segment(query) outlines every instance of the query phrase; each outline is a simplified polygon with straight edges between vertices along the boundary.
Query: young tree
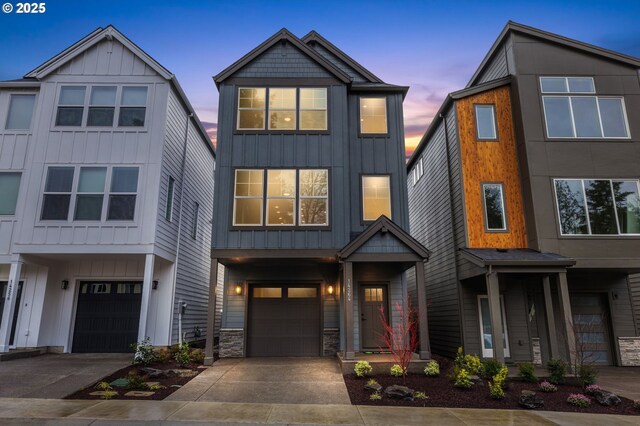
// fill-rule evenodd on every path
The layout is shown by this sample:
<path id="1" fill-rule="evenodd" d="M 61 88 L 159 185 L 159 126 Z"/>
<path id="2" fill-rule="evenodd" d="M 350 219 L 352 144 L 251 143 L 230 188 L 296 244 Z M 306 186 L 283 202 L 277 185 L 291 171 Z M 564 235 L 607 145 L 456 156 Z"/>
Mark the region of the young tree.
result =
<path id="1" fill-rule="evenodd" d="M 400 365 L 403 371 L 403 383 L 405 380 L 408 368 L 414 353 L 419 346 L 418 325 L 418 314 L 417 309 L 413 308 L 409 299 L 407 299 L 406 310 L 401 303 L 396 303 L 394 308 L 398 318 L 397 324 L 391 325 L 389 320 L 385 314 L 384 306 L 379 308 L 380 319 L 383 325 L 384 333 L 381 339 L 386 349 L 390 351 L 396 364 Z"/>

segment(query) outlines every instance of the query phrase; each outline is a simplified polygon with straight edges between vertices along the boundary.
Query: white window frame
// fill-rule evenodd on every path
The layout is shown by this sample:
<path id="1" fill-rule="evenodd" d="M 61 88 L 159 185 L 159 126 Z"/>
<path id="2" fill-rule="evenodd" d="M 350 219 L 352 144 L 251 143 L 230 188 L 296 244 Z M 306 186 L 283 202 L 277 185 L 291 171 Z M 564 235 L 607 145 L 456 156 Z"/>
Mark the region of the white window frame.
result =
<path id="1" fill-rule="evenodd" d="M 198 230 L 199 226 L 199 215 L 200 205 L 198 202 L 194 202 L 193 207 L 193 214 L 192 223 L 191 236 L 193 240 L 197 239 Z"/>
<path id="2" fill-rule="evenodd" d="M 504 192 L 504 184 L 501 182 L 482 182 L 482 192 L 483 208 L 484 218 L 485 230 L 491 232 L 504 232 L 508 230 L 507 215 L 505 199 Z M 486 192 L 484 188 L 488 186 L 498 186 L 500 189 L 500 199 L 502 211 L 502 218 L 503 228 L 490 228 L 488 221 L 488 214 L 486 202 Z"/>
<path id="3" fill-rule="evenodd" d="M 474 104 L 474 114 L 476 133 L 476 140 L 481 141 L 498 141 L 498 131 L 496 121 L 497 120 L 496 113 L 496 104 Z M 481 137 L 480 134 L 478 115 L 478 108 L 487 108 L 491 110 L 491 120 L 493 133 L 493 137 Z"/>
<path id="4" fill-rule="evenodd" d="M 423 175 L 424 172 L 423 167 L 423 160 L 421 156 L 417 161 L 412 171 L 413 186 L 414 184 L 414 187 Z"/>
<path id="5" fill-rule="evenodd" d="M 487 303 L 489 302 L 488 295 L 478 295 L 477 298 L 478 313 L 479 317 L 480 337 L 482 352 L 482 356 L 485 358 L 494 358 L 494 349 L 488 349 L 485 347 L 483 322 L 482 313 L 482 308 L 481 299 L 487 299 Z M 504 354 L 505 358 L 510 358 L 510 349 L 507 326 L 506 316 L 506 312 L 503 295 L 500 295 L 501 316 L 504 339 L 503 338 L 504 346 Z M 492 327 L 490 323 L 488 327 Z"/>
<path id="6" fill-rule="evenodd" d="M 33 128 L 34 120 L 37 106 L 38 98 L 38 92 L 8 92 L 8 97 L 6 111 L 6 115 L 4 123 L 4 133 L 31 133 L 31 129 Z M 11 101 L 14 95 L 27 95 L 34 96 L 34 103 L 29 127 L 26 129 L 11 129 L 7 128 L 11 106 Z M 57 112 L 57 106 L 56 108 L 56 114 Z"/>
<path id="7" fill-rule="evenodd" d="M 298 218 L 302 218 L 302 199 L 322 199 L 326 200 L 327 211 L 326 212 L 326 222 L 322 224 L 315 223 L 311 224 L 305 224 L 299 223 L 298 226 L 309 227 L 317 227 L 321 226 L 323 227 L 329 225 L 329 213 L 330 209 L 329 198 L 330 187 L 329 178 L 329 169 L 298 169 L 297 172 L 298 182 L 299 178 L 300 172 L 305 171 L 324 171 L 327 175 L 327 196 L 305 196 L 301 195 L 301 191 L 298 189 L 297 195 L 298 209 Z"/>
<path id="8" fill-rule="evenodd" d="M 141 167 L 136 165 L 118 164 L 108 168 L 108 180 L 106 192 L 107 199 L 103 222 L 108 223 L 131 223 L 135 222 L 139 209 L 141 175 Z M 116 196 L 123 195 L 135 195 L 134 214 L 133 219 L 109 219 L 108 215 L 109 213 L 110 199 L 112 195 Z M 112 188 L 113 170 L 116 168 L 137 168 L 138 173 L 135 192 L 113 192 Z"/>
<path id="9" fill-rule="evenodd" d="M 79 178 L 78 167 L 74 165 L 60 164 L 47 164 L 44 168 L 45 172 L 42 184 L 39 213 L 38 217 L 38 221 L 44 223 L 56 223 L 69 222 L 71 218 L 75 216 L 75 195 L 77 192 L 77 186 Z M 46 195 L 65 195 L 67 194 L 70 196 L 69 201 L 69 206 L 66 219 L 44 219 L 42 218 L 44 211 L 44 200 Z M 73 169 L 73 175 L 71 185 L 71 189 L 67 192 L 58 192 L 46 191 L 46 187 L 50 168 L 69 168 Z"/>
<path id="10" fill-rule="evenodd" d="M 562 237 L 579 238 L 606 237 L 636 237 L 640 236 L 640 233 L 621 233 L 621 232 L 614 191 L 613 190 L 613 182 L 618 181 L 635 182 L 638 189 L 638 193 L 640 194 L 640 179 L 626 178 L 554 178 L 553 183 L 554 201 L 559 232 Z M 611 192 L 613 203 L 615 220 L 616 220 L 617 233 L 613 234 L 593 234 L 591 228 L 591 224 L 587 202 L 586 192 L 584 182 L 586 180 L 602 180 L 610 182 Z M 581 184 L 584 206 L 586 220 L 588 232 L 587 234 L 567 234 L 562 232 L 562 222 L 559 207 L 556 183 L 558 181 L 579 181 Z"/>
<path id="11" fill-rule="evenodd" d="M 93 224 L 105 221 L 108 207 L 108 197 L 106 197 L 109 193 L 108 188 L 110 188 L 112 166 L 97 164 L 95 165 L 80 165 L 75 168 L 74 173 L 72 192 L 71 205 L 74 207 L 72 211 L 70 205 L 71 221 L 75 223 L 91 223 Z M 91 220 L 75 219 L 76 215 L 78 196 L 85 195 L 99 195 L 101 194 L 103 198 L 100 220 Z M 80 182 L 81 173 L 83 168 L 105 168 L 105 184 L 102 193 L 92 192 L 81 192 L 77 190 Z"/>
<path id="12" fill-rule="evenodd" d="M 540 92 L 543 93 L 552 93 L 575 94 L 596 94 L 595 86 L 595 82 L 593 77 L 589 76 L 539 76 Z M 591 79 L 592 85 L 595 89 L 592 91 L 587 91 L 583 92 L 577 91 L 570 91 L 569 83 L 569 79 L 587 79 Z M 565 91 L 558 92 L 550 91 L 543 91 L 542 79 L 551 79 L 564 80 L 565 86 L 568 89 Z"/>
<path id="13" fill-rule="evenodd" d="M 265 189 L 266 181 L 265 174 L 265 169 L 251 169 L 241 168 L 234 171 L 233 192 L 233 200 L 232 223 L 234 227 L 258 227 L 264 225 L 265 205 Z M 238 171 L 247 171 L 249 172 L 254 171 L 262 173 L 262 191 L 260 197 L 256 196 L 238 196 L 236 193 L 237 177 Z M 236 201 L 239 199 L 261 199 L 260 208 L 260 224 L 240 224 L 236 223 Z"/>
<path id="14" fill-rule="evenodd" d="M 269 227 L 294 227 L 297 225 L 296 204 L 298 197 L 298 189 L 297 184 L 298 176 L 297 169 L 275 169 L 266 169 L 266 192 L 264 192 L 264 202 L 265 206 L 264 210 L 266 211 L 265 224 Z M 269 171 L 294 171 L 294 183 L 293 194 L 289 196 L 271 196 L 268 194 L 269 182 Z M 291 224 L 278 223 L 270 224 L 269 221 L 269 200 L 293 200 L 293 220 Z"/>
<path id="15" fill-rule="evenodd" d="M 277 132 L 294 132 L 298 130 L 299 124 L 299 105 L 298 98 L 299 96 L 297 87 L 268 87 L 266 92 L 265 113 L 265 119 L 267 122 L 267 130 Z M 271 107 L 270 102 L 270 95 L 272 89 L 281 90 L 294 90 L 294 101 L 295 103 L 293 108 L 289 108 Z M 274 112 L 283 111 L 293 111 L 293 115 L 295 122 L 294 127 L 290 129 L 278 128 L 272 128 L 271 125 L 270 114 L 273 110 Z"/>
<path id="16" fill-rule="evenodd" d="M 117 127 L 117 121 L 119 118 L 119 104 L 118 100 L 121 95 L 121 89 L 118 85 L 112 84 L 97 84 L 93 85 L 88 85 L 87 88 L 88 95 L 86 101 L 86 117 L 83 117 L 83 121 L 80 127 L 84 127 L 92 129 L 101 128 L 112 128 Z M 92 105 L 91 99 L 93 91 L 97 87 L 115 87 L 116 90 L 114 104 L 113 106 L 109 105 Z M 89 113 L 92 108 L 113 108 L 114 110 L 112 121 L 111 125 L 88 125 Z"/>
<path id="17" fill-rule="evenodd" d="M 173 211 L 175 196 L 175 179 L 173 176 L 169 175 L 168 179 L 167 194 L 165 208 L 165 220 L 172 223 L 173 215 Z"/>
<path id="18" fill-rule="evenodd" d="M 56 93 L 56 97 L 55 112 L 52 116 L 53 121 L 52 126 L 54 128 L 61 129 L 76 129 L 86 127 L 86 123 L 88 115 L 88 106 L 91 89 L 91 86 L 86 84 L 60 84 Z M 81 123 L 78 126 L 60 125 L 57 124 L 57 119 L 59 112 L 60 107 L 83 107 Z M 62 91 L 62 89 L 68 87 L 84 87 L 85 91 L 83 104 L 71 105 L 60 105 L 60 98 Z"/>
<path id="19" fill-rule="evenodd" d="M 119 130 L 120 131 L 137 131 L 147 128 L 150 92 L 150 86 L 145 84 L 127 84 L 118 86 L 116 92 L 116 104 L 114 114 L 114 121 L 113 126 L 108 126 Z M 122 107 L 123 109 L 131 108 L 145 108 L 144 124 L 141 126 L 120 126 L 120 116 Z M 137 88 L 140 87 L 146 87 L 146 97 L 144 105 L 122 105 L 122 99 L 124 88 Z"/>
<path id="20" fill-rule="evenodd" d="M 4 218 L 11 217 L 16 215 L 18 203 L 20 196 L 20 189 L 22 185 L 22 181 L 23 173 L 21 170 L 4 170 L 0 172 L 0 175 L 9 174 L 13 175 L 17 175 L 19 176 L 18 185 L 18 191 L 16 199 L 16 202 L 14 206 L 14 213 L 12 214 L 1 214 L 0 212 L 0 218 Z"/>

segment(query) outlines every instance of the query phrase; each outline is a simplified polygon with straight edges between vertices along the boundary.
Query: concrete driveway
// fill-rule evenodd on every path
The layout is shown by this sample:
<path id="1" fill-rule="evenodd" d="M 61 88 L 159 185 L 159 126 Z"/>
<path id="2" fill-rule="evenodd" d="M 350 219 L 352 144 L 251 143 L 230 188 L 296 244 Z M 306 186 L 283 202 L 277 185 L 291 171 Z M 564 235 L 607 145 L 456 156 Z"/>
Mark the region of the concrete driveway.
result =
<path id="1" fill-rule="evenodd" d="M 103 377 L 130 364 L 132 358 L 132 354 L 47 354 L 38 357 L 12 360 L 0 362 L 0 397 L 41 398 L 62 398 L 97 381 Z"/>
<path id="2" fill-rule="evenodd" d="M 176 401 L 204 401 L 246 403 L 308 404 L 351 404 L 337 359 L 333 358 L 245 358 L 243 359 L 224 359 L 217 362 L 166 399 Z"/>

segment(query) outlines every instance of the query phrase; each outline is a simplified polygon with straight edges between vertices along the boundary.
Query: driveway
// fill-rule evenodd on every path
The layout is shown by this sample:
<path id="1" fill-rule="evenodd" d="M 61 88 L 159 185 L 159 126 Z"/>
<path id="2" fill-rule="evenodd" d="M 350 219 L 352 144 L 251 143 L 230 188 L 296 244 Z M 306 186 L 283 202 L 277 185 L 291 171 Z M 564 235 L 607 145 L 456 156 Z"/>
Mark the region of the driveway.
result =
<path id="1" fill-rule="evenodd" d="M 250 403 L 303 404 L 351 404 L 337 359 L 333 358 L 244 358 L 242 359 L 224 359 L 217 362 L 166 399 L 176 401 L 204 401 Z"/>
<path id="2" fill-rule="evenodd" d="M 132 358 L 132 354 L 47 354 L 38 357 L 12 360 L 0 362 L 0 397 L 43 398 L 62 398 L 80 389 L 93 383 L 130 363 Z"/>
<path id="3" fill-rule="evenodd" d="M 599 367 L 598 370 L 597 384 L 604 389 L 633 400 L 640 400 L 640 367 Z"/>

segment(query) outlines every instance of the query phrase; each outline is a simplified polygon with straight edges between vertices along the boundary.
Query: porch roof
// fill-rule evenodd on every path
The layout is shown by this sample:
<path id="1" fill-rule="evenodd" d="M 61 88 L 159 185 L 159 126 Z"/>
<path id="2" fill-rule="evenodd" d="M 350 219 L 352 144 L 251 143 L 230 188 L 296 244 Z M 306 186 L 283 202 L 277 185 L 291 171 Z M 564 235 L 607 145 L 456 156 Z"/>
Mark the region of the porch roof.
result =
<path id="1" fill-rule="evenodd" d="M 460 251 L 463 256 L 472 262 L 480 266 L 543 266 L 566 267 L 575 265 L 575 260 L 558 254 L 542 252 L 531 249 L 520 249 L 522 248 L 510 249 L 480 248 L 461 248 Z"/>

